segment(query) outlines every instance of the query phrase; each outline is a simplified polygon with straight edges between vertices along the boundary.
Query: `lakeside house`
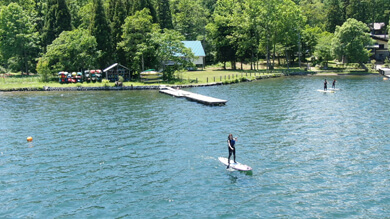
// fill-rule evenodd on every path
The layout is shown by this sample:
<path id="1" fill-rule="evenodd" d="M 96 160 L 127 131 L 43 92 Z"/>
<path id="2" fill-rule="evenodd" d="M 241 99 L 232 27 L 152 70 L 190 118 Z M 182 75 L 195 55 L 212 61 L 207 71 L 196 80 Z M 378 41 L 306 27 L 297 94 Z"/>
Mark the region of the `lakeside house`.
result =
<path id="1" fill-rule="evenodd" d="M 195 58 L 192 60 L 190 61 L 197 67 L 201 67 L 203 70 L 205 67 L 205 56 L 206 58 L 205 52 L 202 45 L 200 41 L 181 41 L 184 45 L 187 48 L 191 49 L 191 50 L 194 54 Z M 173 62 L 175 61 L 167 61 L 163 64 L 167 66 L 168 66 L 176 64 Z M 175 57 L 186 58 L 181 54 L 176 54 Z M 190 69 L 188 70 L 192 70 L 194 69 Z"/>
<path id="2" fill-rule="evenodd" d="M 373 59 L 381 63 L 390 55 L 388 45 L 389 36 L 387 33 L 387 29 L 385 23 L 370 23 L 368 25 L 370 29 L 370 37 L 375 41 L 374 45 L 370 46 L 371 52 L 371 59 Z"/>
<path id="3" fill-rule="evenodd" d="M 124 81 L 130 81 L 131 77 L 131 72 L 129 68 L 118 63 L 114 63 L 114 64 L 110 66 L 103 70 L 103 71 L 105 74 L 105 78 L 110 81 L 113 82 L 118 81 L 119 76 L 122 76 L 124 79 Z"/>
<path id="4" fill-rule="evenodd" d="M 196 59 L 192 60 L 192 63 L 196 66 L 202 67 L 203 70 L 205 67 L 205 57 L 206 57 L 204 49 L 201 43 L 201 41 L 181 41 L 183 42 L 185 47 L 190 48 L 193 53 L 194 53 Z"/>

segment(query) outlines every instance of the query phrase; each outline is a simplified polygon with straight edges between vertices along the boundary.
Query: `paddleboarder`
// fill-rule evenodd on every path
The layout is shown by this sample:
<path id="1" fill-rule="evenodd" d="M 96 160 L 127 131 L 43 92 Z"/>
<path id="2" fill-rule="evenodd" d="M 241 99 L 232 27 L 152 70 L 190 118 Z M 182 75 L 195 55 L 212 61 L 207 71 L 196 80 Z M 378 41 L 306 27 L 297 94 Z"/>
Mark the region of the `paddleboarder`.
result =
<path id="1" fill-rule="evenodd" d="M 234 163 L 236 163 L 235 158 L 236 158 L 235 151 L 235 141 L 237 141 L 237 137 L 235 138 L 234 139 L 232 134 L 229 134 L 227 142 L 228 144 L 229 154 L 228 159 L 228 163 L 227 170 L 230 166 L 230 158 L 233 153 L 234 161 Z"/>
<path id="2" fill-rule="evenodd" d="M 333 83 L 332 84 L 332 88 L 335 89 L 336 80 L 334 79 Z"/>
<path id="3" fill-rule="evenodd" d="M 327 91 L 327 80 L 325 78 L 324 85 L 324 91 Z"/>

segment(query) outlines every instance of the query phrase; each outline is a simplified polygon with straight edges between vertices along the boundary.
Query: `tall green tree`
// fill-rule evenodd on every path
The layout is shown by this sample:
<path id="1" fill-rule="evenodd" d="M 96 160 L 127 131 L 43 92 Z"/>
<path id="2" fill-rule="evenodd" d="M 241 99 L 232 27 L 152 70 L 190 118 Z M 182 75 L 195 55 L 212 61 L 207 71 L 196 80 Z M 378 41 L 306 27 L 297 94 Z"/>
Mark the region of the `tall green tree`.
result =
<path id="1" fill-rule="evenodd" d="M 301 52 L 300 43 L 305 21 L 301 13 L 300 9 L 293 1 L 289 0 L 284 0 L 278 5 L 277 10 L 278 19 L 276 23 L 277 30 L 276 31 L 276 38 L 278 42 L 282 44 L 285 50 L 286 60 L 288 68 L 289 66 L 290 60 L 294 65 L 295 55 L 296 54 Z"/>
<path id="2" fill-rule="evenodd" d="M 318 42 L 315 47 L 315 51 L 314 54 L 316 57 L 321 63 L 325 69 L 328 67 L 328 62 L 333 59 L 332 50 L 332 44 L 333 34 L 325 31 L 326 32 L 323 32 L 319 35 Z"/>
<path id="3" fill-rule="evenodd" d="M 173 13 L 172 16 L 173 21 L 174 29 L 179 31 L 179 32 L 186 37 L 186 40 L 196 40 L 199 38 L 204 38 L 206 32 L 205 27 L 207 24 L 207 12 L 199 3 L 199 1 L 189 0 L 172 0 L 172 5 L 171 3 Z"/>
<path id="4" fill-rule="evenodd" d="M 39 39 L 33 23 L 34 21 L 21 6 L 16 3 L 11 3 L 7 6 L 0 7 L 0 57 L 2 57 L 3 61 L 8 64 L 9 68 L 15 71 L 20 71 L 29 73 L 35 64 L 35 59 L 38 55 L 39 50 L 38 47 Z"/>
<path id="5" fill-rule="evenodd" d="M 72 20 L 71 18 L 72 27 L 77 28 L 82 24 L 84 17 L 89 15 L 82 11 L 82 8 L 90 2 L 89 0 L 67 0 L 67 3 Z M 92 2 L 91 3 L 92 5 Z"/>
<path id="6" fill-rule="evenodd" d="M 326 26 L 326 30 L 329 32 L 333 33 L 335 30 L 337 25 L 341 26 L 344 23 L 345 19 L 341 4 L 340 0 L 328 0 L 326 6 L 326 15 L 327 19 L 325 24 Z"/>
<path id="7" fill-rule="evenodd" d="M 390 1 L 386 0 L 348 0 L 348 3 L 345 8 L 347 18 L 353 18 L 359 21 L 366 23 L 385 22 L 386 24 L 389 19 L 390 9 Z"/>
<path id="8" fill-rule="evenodd" d="M 172 18 L 169 0 L 161 0 L 157 1 L 157 9 L 158 21 L 160 25 L 160 28 L 163 29 L 167 28 L 168 29 L 173 29 Z"/>
<path id="9" fill-rule="evenodd" d="M 151 40 L 152 34 L 157 31 L 158 32 L 162 31 L 158 28 L 158 24 L 153 24 L 153 19 L 150 13 L 149 9 L 145 9 L 136 12 L 135 15 L 127 17 L 123 26 L 123 31 L 122 40 L 119 45 L 126 53 L 126 57 L 131 68 L 138 73 L 142 71 L 146 68 L 155 66 L 156 62 L 155 55 L 154 56 L 155 49 L 154 45 Z"/>
<path id="10" fill-rule="evenodd" d="M 369 34 L 369 29 L 366 24 L 350 17 L 342 26 L 337 26 L 334 35 L 332 42 L 332 46 L 333 52 L 338 59 L 343 61 L 343 63 L 360 63 L 361 67 L 367 69 L 363 64 L 369 60 L 370 52 L 366 47 L 373 44 Z"/>
<path id="11" fill-rule="evenodd" d="M 132 15 L 133 15 L 138 11 L 140 11 L 146 8 L 147 9 L 150 11 L 150 15 L 152 16 L 152 21 L 153 23 L 157 23 L 158 21 L 158 19 L 155 7 L 151 0 L 133 0 L 132 3 L 130 3 L 132 7 Z"/>
<path id="12" fill-rule="evenodd" d="M 94 68 L 97 62 L 97 57 L 99 57 L 99 52 L 97 48 L 97 43 L 95 37 L 91 36 L 88 30 L 82 29 L 76 29 L 72 31 L 65 31 L 61 33 L 59 37 L 54 40 L 52 44 L 48 45 L 47 51 L 40 60 L 40 62 L 48 62 L 48 65 L 52 71 L 56 72 L 65 70 L 68 71 L 79 71 L 83 69 Z M 39 63 L 39 67 L 45 64 L 43 63 Z"/>
<path id="13" fill-rule="evenodd" d="M 93 0 L 93 15 L 90 30 L 91 35 L 95 37 L 98 45 L 97 47 L 101 52 L 101 56 L 99 59 L 99 68 L 103 68 L 108 66 L 112 61 L 113 50 L 112 39 L 111 33 L 112 34 L 110 23 L 106 16 L 105 9 L 103 6 L 102 0 Z"/>
<path id="14" fill-rule="evenodd" d="M 114 49 L 114 58 L 115 62 L 118 62 L 123 64 L 127 64 L 125 54 L 123 48 L 118 46 L 119 42 L 123 41 L 122 40 L 122 37 L 123 31 L 122 27 L 125 22 L 127 15 L 126 9 L 123 0 L 110 0 L 114 3 L 114 7 L 111 10 L 112 15 L 111 19 L 112 39 L 112 45 Z"/>
<path id="15" fill-rule="evenodd" d="M 326 17 L 326 13 L 324 13 L 325 9 L 325 6 L 322 0 L 301 0 L 300 3 L 302 14 L 304 16 L 307 18 L 307 24 L 311 27 L 318 27 L 322 29 L 323 30 L 325 30 L 325 23 L 327 19 Z"/>
<path id="16" fill-rule="evenodd" d="M 44 23 L 42 38 L 42 42 L 44 47 L 50 44 L 55 39 L 64 31 L 68 31 L 72 29 L 71 16 L 65 0 L 48 0 L 47 5 L 47 11 L 45 16 Z"/>
<path id="17" fill-rule="evenodd" d="M 209 38 L 211 39 L 213 44 L 216 51 L 216 57 L 217 61 L 224 63 L 224 68 L 226 68 L 226 62 L 231 62 L 233 70 L 234 68 L 235 70 L 237 57 L 236 56 L 237 48 L 235 44 L 232 44 L 233 41 L 231 39 L 234 33 L 235 28 L 231 25 L 233 21 L 233 15 L 235 6 L 236 6 L 233 0 L 218 0 L 213 16 L 213 21 L 206 26 L 208 33 Z"/>

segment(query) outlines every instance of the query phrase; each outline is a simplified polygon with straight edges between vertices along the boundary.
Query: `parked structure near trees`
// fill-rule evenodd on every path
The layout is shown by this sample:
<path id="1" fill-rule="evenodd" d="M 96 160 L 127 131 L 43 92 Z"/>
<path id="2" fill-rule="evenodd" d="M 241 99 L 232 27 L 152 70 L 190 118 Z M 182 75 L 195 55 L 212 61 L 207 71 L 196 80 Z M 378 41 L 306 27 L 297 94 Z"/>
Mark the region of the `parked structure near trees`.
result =
<path id="1" fill-rule="evenodd" d="M 118 81 L 120 75 L 121 76 L 122 76 L 124 80 L 125 81 L 129 81 L 131 78 L 131 73 L 130 69 L 118 63 L 116 63 L 112 65 L 103 70 L 103 71 L 105 74 L 105 78 L 111 82 Z"/>

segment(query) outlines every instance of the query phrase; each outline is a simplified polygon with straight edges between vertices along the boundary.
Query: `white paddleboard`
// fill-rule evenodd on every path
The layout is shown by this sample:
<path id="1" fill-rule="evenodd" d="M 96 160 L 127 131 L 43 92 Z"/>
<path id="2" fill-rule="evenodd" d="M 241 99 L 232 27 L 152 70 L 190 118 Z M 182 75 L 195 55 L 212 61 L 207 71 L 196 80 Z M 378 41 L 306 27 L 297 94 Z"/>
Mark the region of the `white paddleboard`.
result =
<path id="1" fill-rule="evenodd" d="M 241 171 L 250 171 L 253 169 L 250 166 L 242 164 L 238 162 L 234 163 L 234 160 L 230 160 L 230 168 Z M 228 159 L 223 157 L 220 157 L 218 158 L 220 162 L 227 166 L 228 164 Z"/>
<path id="2" fill-rule="evenodd" d="M 320 92 L 329 93 L 335 93 L 335 91 L 333 90 L 323 90 L 319 89 L 316 91 Z"/>
<path id="3" fill-rule="evenodd" d="M 329 90 L 337 91 L 341 90 L 338 88 L 329 88 Z"/>

